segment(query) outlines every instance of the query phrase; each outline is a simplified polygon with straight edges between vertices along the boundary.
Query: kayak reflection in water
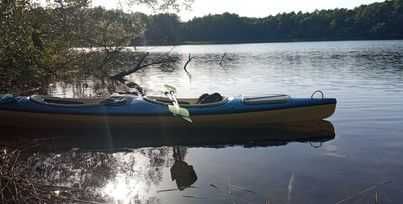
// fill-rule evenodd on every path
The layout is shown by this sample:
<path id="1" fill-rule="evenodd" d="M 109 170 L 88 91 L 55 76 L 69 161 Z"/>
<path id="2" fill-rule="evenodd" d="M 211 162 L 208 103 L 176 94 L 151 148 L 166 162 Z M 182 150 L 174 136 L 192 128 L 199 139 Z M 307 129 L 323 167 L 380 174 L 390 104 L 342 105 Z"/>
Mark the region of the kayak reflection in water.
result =
<path id="1" fill-rule="evenodd" d="M 173 150 L 173 156 L 175 160 L 175 161 L 172 167 L 170 169 L 172 182 L 173 181 L 175 180 L 178 188 L 181 191 L 189 187 L 196 182 L 197 178 L 197 176 L 192 165 L 187 164 L 184 160 L 183 162 L 185 151 L 187 150 L 184 148 L 178 147 L 174 147 Z"/>

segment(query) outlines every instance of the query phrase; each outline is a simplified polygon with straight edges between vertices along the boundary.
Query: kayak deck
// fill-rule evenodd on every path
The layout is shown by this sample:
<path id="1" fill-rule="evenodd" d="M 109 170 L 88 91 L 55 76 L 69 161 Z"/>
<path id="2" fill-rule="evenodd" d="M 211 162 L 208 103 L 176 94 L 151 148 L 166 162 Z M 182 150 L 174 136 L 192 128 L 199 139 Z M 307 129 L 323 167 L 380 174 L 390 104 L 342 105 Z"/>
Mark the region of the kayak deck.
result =
<path id="1" fill-rule="evenodd" d="M 32 97 L 20 98 L 17 102 L 4 104 L 0 104 L 0 115 L 2 119 L 1 126 L 30 127 L 82 127 L 152 127 L 156 128 L 169 127 L 203 126 L 214 127 L 236 125 L 242 127 L 248 127 L 252 125 L 317 120 L 324 119 L 331 116 L 335 112 L 336 106 L 336 99 L 299 99 L 291 98 L 285 95 L 277 95 L 275 96 L 247 98 L 243 97 L 227 98 L 207 104 L 196 104 L 197 99 L 178 99 L 181 106 L 189 110 L 192 123 L 187 122 L 180 118 L 174 116 L 168 109 L 169 99 L 161 97 L 149 97 L 127 96 L 104 99 L 63 99 L 52 97 Z"/>

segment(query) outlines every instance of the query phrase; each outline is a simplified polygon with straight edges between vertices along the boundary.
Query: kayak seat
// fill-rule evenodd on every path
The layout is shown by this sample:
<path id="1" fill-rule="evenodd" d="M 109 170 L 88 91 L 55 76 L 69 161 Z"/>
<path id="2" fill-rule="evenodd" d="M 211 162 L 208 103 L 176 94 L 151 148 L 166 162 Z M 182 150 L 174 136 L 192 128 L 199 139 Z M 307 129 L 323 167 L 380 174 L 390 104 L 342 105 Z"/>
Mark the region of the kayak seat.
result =
<path id="1" fill-rule="evenodd" d="M 214 93 L 210 95 L 211 94 L 204 93 L 206 94 L 201 95 L 198 99 L 197 104 L 205 104 L 219 102 L 223 100 L 224 98 L 218 93 Z"/>

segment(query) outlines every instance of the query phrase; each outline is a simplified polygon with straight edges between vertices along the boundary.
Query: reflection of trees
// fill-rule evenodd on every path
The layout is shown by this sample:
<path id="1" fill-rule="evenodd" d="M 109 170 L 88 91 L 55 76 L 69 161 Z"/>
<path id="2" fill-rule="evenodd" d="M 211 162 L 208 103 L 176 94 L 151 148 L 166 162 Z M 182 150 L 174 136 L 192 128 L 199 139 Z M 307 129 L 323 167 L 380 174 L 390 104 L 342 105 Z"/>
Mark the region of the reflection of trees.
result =
<path id="1" fill-rule="evenodd" d="M 0 170 L 2 181 L 0 185 L 3 189 L 6 184 L 3 183 L 5 177 L 17 180 L 23 178 L 33 183 L 32 188 L 26 188 L 21 184 L 14 193 L 22 192 L 35 189 L 44 190 L 39 192 L 43 194 L 38 201 L 41 199 L 49 200 L 46 202 L 53 202 L 59 200 L 70 201 L 84 200 L 107 201 L 120 200 L 120 202 L 145 203 L 160 203 L 153 192 L 162 179 L 163 175 L 163 167 L 168 166 L 173 163 L 172 150 L 168 147 L 160 147 L 158 148 L 149 148 L 137 149 L 130 152 L 121 152 L 117 153 L 109 152 L 89 152 L 71 151 L 60 153 L 30 153 L 18 151 L 10 152 L 10 149 L 3 149 L 1 156 L 1 165 Z M 3 202 L 6 199 L 14 199 L 11 191 L 4 197 L 6 191 L 2 191 L 3 197 Z M 21 201 L 26 199 L 21 197 Z"/>

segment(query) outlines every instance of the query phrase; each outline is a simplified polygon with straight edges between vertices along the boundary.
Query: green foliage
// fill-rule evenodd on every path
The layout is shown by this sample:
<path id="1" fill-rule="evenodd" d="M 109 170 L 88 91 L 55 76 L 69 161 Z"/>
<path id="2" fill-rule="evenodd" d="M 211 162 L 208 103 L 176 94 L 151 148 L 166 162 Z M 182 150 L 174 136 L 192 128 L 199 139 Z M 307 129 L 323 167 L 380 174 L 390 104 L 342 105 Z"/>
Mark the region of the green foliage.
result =
<path id="1" fill-rule="evenodd" d="M 0 76 L 0 90 L 4 87 L 13 87 L 19 80 L 25 82 L 17 88 L 26 88 L 32 84 L 26 82 L 28 75 L 38 80 L 35 81 L 40 81 L 42 77 L 42 73 L 37 71 L 37 69 L 41 64 L 40 56 L 41 54 L 40 48 L 43 46 L 35 39 L 36 33 L 37 33 L 31 20 L 31 8 L 28 1 L 2 1 L 0 8 L 1 16 L 0 23 L 0 28 L 1 32 L 0 36 L 0 72 L 2 73 Z"/>
<path id="2" fill-rule="evenodd" d="M 280 14 L 263 18 L 250 18 L 240 17 L 235 14 L 226 13 L 219 15 L 210 15 L 199 18 L 195 18 L 187 22 L 182 23 L 173 15 L 154 17 L 149 26 L 145 38 L 148 44 L 169 44 L 192 42 L 260 42 L 283 41 L 326 40 L 360 40 L 383 39 L 403 39 L 403 0 L 389 0 L 384 2 L 361 6 L 351 10 L 345 9 L 321 10 L 317 10 L 311 13 L 293 12 Z M 173 21 L 168 24 L 165 23 L 168 16 Z M 174 30 L 176 34 L 171 33 Z"/>
<path id="3" fill-rule="evenodd" d="M 60 79 L 66 76 L 73 77 L 79 77 L 90 72 L 98 71 L 107 75 L 112 66 L 122 62 L 122 58 L 127 59 L 126 54 L 122 54 L 121 50 L 140 34 L 144 32 L 146 17 L 142 14 L 127 14 L 120 10 L 106 10 L 102 8 L 89 8 L 90 0 L 49 0 L 45 6 L 33 3 L 35 0 L 2 0 L 0 6 L 0 93 L 10 92 L 20 94 L 32 88 L 40 89 L 42 93 L 46 93 L 49 83 Z M 134 5 L 144 4 L 156 9 L 178 9 L 183 5 L 191 4 L 191 0 L 127 0 Z M 85 47 L 87 49 L 76 49 Z"/>

